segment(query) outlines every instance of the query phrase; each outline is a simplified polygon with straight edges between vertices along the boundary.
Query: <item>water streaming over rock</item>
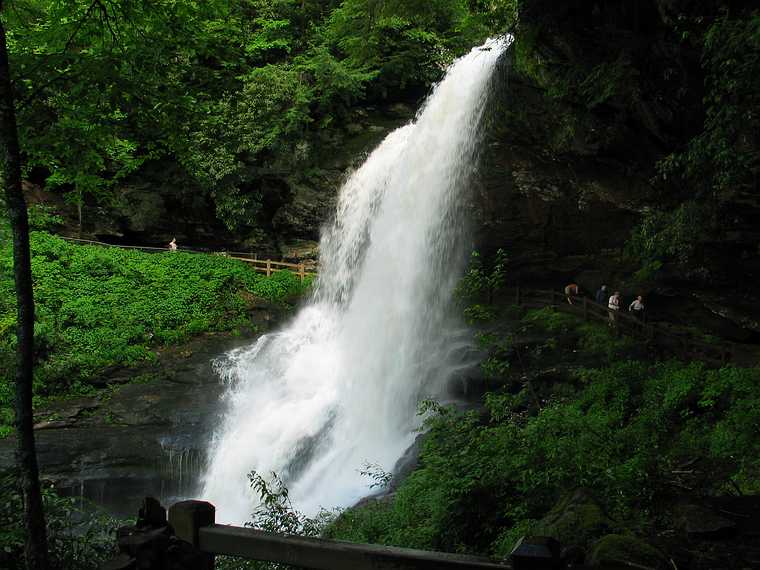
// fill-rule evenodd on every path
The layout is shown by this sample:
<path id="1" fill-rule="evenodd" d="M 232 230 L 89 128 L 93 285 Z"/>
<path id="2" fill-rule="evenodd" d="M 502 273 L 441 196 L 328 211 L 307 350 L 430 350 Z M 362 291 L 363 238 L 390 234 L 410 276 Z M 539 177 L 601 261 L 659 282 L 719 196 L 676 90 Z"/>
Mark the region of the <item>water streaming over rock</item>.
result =
<path id="1" fill-rule="evenodd" d="M 311 514 L 323 507 L 348 506 L 368 493 L 368 482 L 358 471 L 369 461 L 389 471 L 414 440 L 420 420 L 415 411 L 421 398 L 441 395 L 455 368 L 463 332 L 451 315 L 451 296 L 464 262 L 464 196 L 477 161 L 480 127 L 494 69 L 509 40 L 493 40 L 453 63 L 413 122 L 391 133 L 342 187 L 334 222 L 323 233 L 320 249 L 320 278 L 313 297 L 282 331 L 264 336 L 252 346 L 229 353 L 216 364 L 220 375 L 228 382 L 226 418 L 209 447 L 209 466 L 203 481 L 203 497 L 216 505 L 219 520 L 238 523 L 247 520 L 256 502 L 245 476 L 253 469 L 263 474 L 275 471 L 287 482 L 295 508 Z"/>

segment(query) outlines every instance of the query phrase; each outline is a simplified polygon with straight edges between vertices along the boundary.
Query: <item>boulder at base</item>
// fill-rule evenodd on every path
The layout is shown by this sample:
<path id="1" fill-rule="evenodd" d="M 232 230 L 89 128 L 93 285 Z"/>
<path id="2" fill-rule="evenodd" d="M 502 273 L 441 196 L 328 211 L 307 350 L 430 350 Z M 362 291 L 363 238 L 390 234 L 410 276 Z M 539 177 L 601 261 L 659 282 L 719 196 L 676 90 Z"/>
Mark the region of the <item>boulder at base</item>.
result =
<path id="1" fill-rule="evenodd" d="M 631 536 L 611 534 L 602 538 L 593 546 L 588 563 L 593 567 L 608 569 L 612 570 L 617 568 L 624 569 L 636 568 L 656 570 L 666 570 L 671 567 L 663 554 L 649 544 Z"/>
<path id="2" fill-rule="evenodd" d="M 612 530 L 612 522 L 589 491 L 581 488 L 566 495 L 544 518 L 539 521 L 533 530 L 533 534 L 552 537 L 556 539 L 564 546 L 571 546 L 575 545 L 585 547 L 588 543 Z"/>

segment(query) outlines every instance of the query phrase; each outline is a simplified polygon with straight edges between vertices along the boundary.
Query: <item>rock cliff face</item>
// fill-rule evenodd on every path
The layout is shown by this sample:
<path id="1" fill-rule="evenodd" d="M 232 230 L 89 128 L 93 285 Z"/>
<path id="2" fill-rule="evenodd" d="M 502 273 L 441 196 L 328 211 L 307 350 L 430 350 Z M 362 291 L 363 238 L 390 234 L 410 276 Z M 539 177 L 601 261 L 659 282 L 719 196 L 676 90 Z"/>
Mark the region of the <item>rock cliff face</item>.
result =
<path id="1" fill-rule="evenodd" d="M 111 387 L 100 395 L 64 400 L 36 413 L 35 435 L 42 479 L 53 483 L 59 493 L 93 501 L 115 515 L 126 517 L 133 516 L 135 507 L 147 494 L 166 500 L 193 495 L 205 461 L 205 447 L 223 409 L 218 398 L 224 388 L 212 370 L 211 359 L 233 345 L 230 339 L 201 337 L 174 354 L 159 358 L 156 366 L 147 365 L 142 369 L 115 371 L 113 378 L 105 374 L 101 379 Z M 14 460 L 15 437 L 0 440 L 0 473 L 13 467 Z"/>
<path id="2" fill-rule="evenodd" d="M 225 352 L 252 343 L 259 333 L 266 333 L 284 319 L 287 313 L 282 307 L 261 303 L 251 306 L 250 317 L 253 328 L 241 330 L 239 336 L 222 333 L 209 333 L 194 338 L 185 344 L 156 349 L 157 358 L 127 367 L 111 367 L 92 380 L 92 385 L 105 389 L 91 395 L 60 399 L 35 412 L 35 436 L 42 479 L 53 483 L 60 494 L 90 500 L 117 516 L 133 517 L 136 507 L 148 494 L 169 502 L 197 494 L 200 476 L 205 472 L 207 448 L 224 412 L 225 404 L 221 396 L 226 387 L 214 369 L 213 361 Z M 0 474 L 13 468 L 16 439 L 12 436 L 0 440 Z"/>
<path id="3" fill-rule="evenodd" d="M 604 282 L 630 296 L 641 293 L 648 297 L 651 314 L 735 341 L 756 342 L 760 337 L 760 299 L 752 286 L 760 273 L 759 237 L 760 199 L 741 191 L 697 203 L 711 214 L 711 225 L 693 229 L 695 254 L 685 262 L 664 258 L 658 270 L 642 277 L 642 259 L 628 253 L 633 230 L 653 211 L 672 212 L 688 200 L 700 200 L 697 189 L 659 175 L 657 163 L 673 152 L 680 152 L 703 127 L 705 72 L 700 62 L 701 44 L 687 41 L 679 22 L 703 21 L 711 11 L 704 2 L 663 1 L 621 2 L 553 2 L 533 0 L 522 3 L 515 45 L 495 88 L 497 95 L 474 197 L 476 247 L 488 253 L 502 246 L 511 256 L 511 278 L 528 285 L 561 287 L 574 280 L 591 293 Z M 737 143 L 729 152 L 751 152 Z"/>

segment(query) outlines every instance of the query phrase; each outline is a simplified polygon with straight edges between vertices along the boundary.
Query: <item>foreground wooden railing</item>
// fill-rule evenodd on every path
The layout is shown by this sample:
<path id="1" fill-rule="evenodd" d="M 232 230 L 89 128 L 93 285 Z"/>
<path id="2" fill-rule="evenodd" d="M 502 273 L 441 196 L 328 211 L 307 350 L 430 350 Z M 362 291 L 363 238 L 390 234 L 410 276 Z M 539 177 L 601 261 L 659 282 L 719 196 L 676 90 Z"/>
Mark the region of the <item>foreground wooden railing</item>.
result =
<path id="1" fill-rule="evenodd" d="M 516 287 L 506 290 L 504 294 L 513 296 L 516 305 L 532 307 L 552 307 L 556 310 L 577 315 L 587 320 L 609 323 L 618 331 L 640 338 L 644 341 L 668 348 L 681 356 L 701 359 L 714 364 L 725 364 L 732 360 L 731 351 L 724 345 L 720 346 L 691 338 L 668 331 L 662 327 L 630 315 L 622 310 L 614 312 L 614 322 L 610 318 L 611 312 L 608 308 L 585 297 L 575 297 L 572 304 L 568 303 L 565 295 L 559 292 Z"/>
<path id="2" fill-rule="evenodd" d="M 412 549 L 366 544 L 358 544 L 322 539 L 277 535 L 253 529 L 222 525 L 213 525 L 199 529 L 198 549 L 208 554 L 233 556 L 253 560 L 288 564 L 300 568 L 320 570 L 404 570 L 432 569 L 441 570 L 504 570 L 508 566 L 484 558 Z"/>
<path id="3" fill-rule="evenodd" d="M 170 507 L 167 520 L 166 511 L 156 499 L 146 498 L 136 525 L 120 528 L 117 533 L 120 555 L 102 566 L 100 570 L 125 570 L 139 568 L 145 570 L 214 570 L 215 556 L 221 555 L 290 565 L 294 567 L 318 570 L 496 570 L 530 568 L 542 569 L 559 568 L 560 545 L 551 539 L 541 538 L 535 541 L 523 540 L 509 560 L 500 561 L 489 558 L 368 544 L 359 544 L 325 539 L 276 534 L 249 528 L 215 524 L 215 507 L 207 502 L 191 500 L 177 503 Z M 519 564 L 526 559 L 532 564 Z"/>
<path id="4" fill-rule="evenodd" d="M 297 568 L 320 570 L 555 570 L 571 567 L 576 570 L 586 570 L 583 552 L 576 548 L 563 549 L 556 539 L 544 536 L 523 537 L 517 542 L 508 558 L 501 560 L 483 557 L 339 541 L 278 534 L 247 528 L 215 524 L 215 507 L 207 502 L 192 500 L 175 503 L 167 512 L 155 498 L 147 497 L 144 501 L 135 525 L 120 527 L 116 532 L 119 554 L 101 566 L 99 570 L 215 570 L 215 556 L 220 555 L 288 565 Z"/>
<path id="5" fill-rule="evenodd" d="M 358 544 L 341 541 L 274 534 L 254 529 L 215 524 L 215 507 L 207 502 L 191 500 L 174 504 L 169 510 L 168 522 L 178 538 L 191 545 L 199 552 L 207 556 L 196 570 L 214 570 L 214 555 L 234 556 L 252 560 L 285 564 L 298 568 L 321 570 L 557 570 L 565 567 L 559 543 L 548 537 L 524 537 L 518 542 L 508 560 L 497 560 L 481 557 L 368 544 Z M 584 566 L 577 564 L 573 568 L 584 570 Z"/>

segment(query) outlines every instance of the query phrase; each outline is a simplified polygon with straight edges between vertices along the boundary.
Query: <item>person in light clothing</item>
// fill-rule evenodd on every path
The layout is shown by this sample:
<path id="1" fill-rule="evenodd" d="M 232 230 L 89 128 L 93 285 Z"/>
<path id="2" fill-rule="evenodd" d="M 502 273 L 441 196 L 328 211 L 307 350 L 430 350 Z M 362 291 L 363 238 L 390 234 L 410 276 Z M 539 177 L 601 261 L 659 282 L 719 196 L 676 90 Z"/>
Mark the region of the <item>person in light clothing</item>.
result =
<path id="1" fill-rule="evenodd" d="M 635 300 L 629 305 L 629 310 L 637 319 L 643 320 L 644 315 L 645 307 L 642 296 L 637 296 Z"/>
<path id="2" fill-rule="evenodd" d="M 610 326 L 615 327 L 616 325 L 617 313 L 620 309 L 620 291 L 615 291 L 608 301 L 608 306 L 609 318 Z"/>

